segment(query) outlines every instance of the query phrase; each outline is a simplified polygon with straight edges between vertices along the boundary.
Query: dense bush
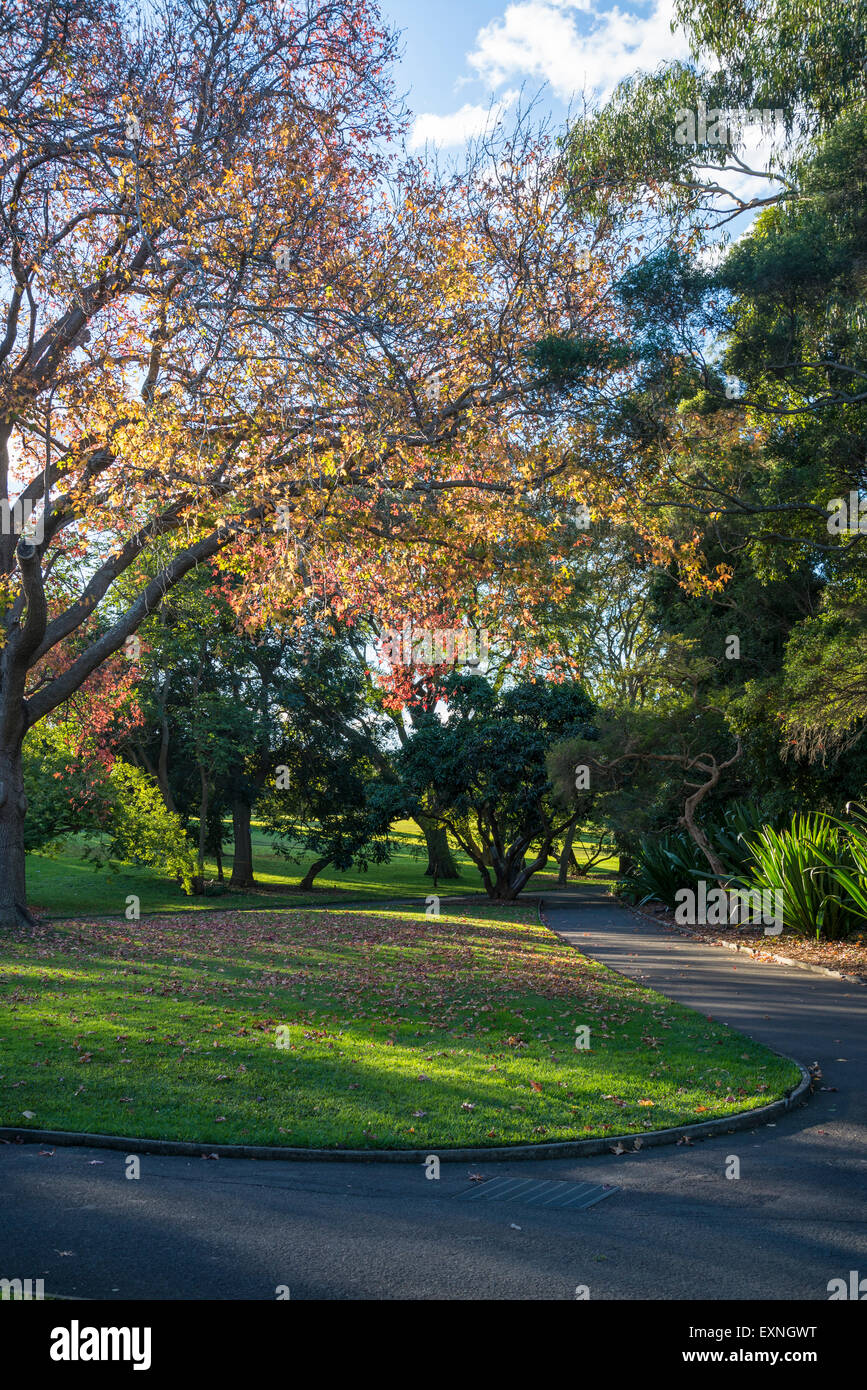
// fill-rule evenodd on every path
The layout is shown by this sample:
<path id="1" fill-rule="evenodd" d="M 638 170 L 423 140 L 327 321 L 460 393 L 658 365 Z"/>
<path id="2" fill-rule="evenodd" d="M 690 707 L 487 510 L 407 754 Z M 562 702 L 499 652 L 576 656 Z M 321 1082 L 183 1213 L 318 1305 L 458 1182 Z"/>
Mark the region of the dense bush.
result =
<path id="1" fill-rule="evenodd" d="M 658 901 L 673 910 L 677 891 L 684 887 L 692 887 L 699 878 L 709 874 L 707 861 L 690 837 L 680 832 L 669 832 L 640 838 L 633 868 L 621 881 L 617 889 L 618 895 L 640 905 L 651 900 Z"/>
<path id="2" fill-rule="evenodd" d="M 707 858 L 692 838 L 684 831 L 671 831 L 640 837 L 635 855 L 635 867 L 622 881 L 618 890 L 620 895 L 634 902 L 659 901 L 673 910 L 676 904 L 676 894 L 679 889 L 693 887 L 698 880 L 712 878 Z M 735 880 L 747 875 L 754 866 L 750 846 L 762 827 L 761 820 L 750 806 L 733 805 L 714 821 L 703 823 L 702 829 L 729 877 Z"/>
<path id="3" fill-rule="evenodd" d="M 758 825 L 749 808 L 731 808 L 719 822 L 706 824 L 704 830 L 730 876 L 727 885 L 752 890 L 781 892 L 784 928 L 796 934 L 832 940 L 843 939 L 862 927 L 867 917 L 867 822 L 859 816 L 846 821 L 818 812 L 795 815 L 784 829 L 771 824 Z M 635 868 L 621 883 L 618 892 L 632 902 L 658 901 L 674 911 L 678 889 L 692 888 L 698 880 L 711 878 L 707 861 L 695 843 L 682 831 L 642 838 Z"/>
<path id="4" fill-rule="evenodd" d="M 44 726 L 29 737 L 24 749 L 24 781 L 29 804 L 25 825 L 26 851 L 55 851 L 68 836 L 76 834 L 87 837 L 83 855 L 98 867 L 113 867 L 117 861 L 151 866 L 171 876 L 191 893 L 196 859 L 179 815 L 168 811 L 155 781 L 140 769 L 117 759 L 109 765 L 80 756 L 65 726 Z"/>
<path id="5" fill-rule="evenodd" d="M 141 769 L 116 761 L 109 775 L 111 814 L 108 830 L 108 853 L 111 858 L 124 862 L 152 866 L 181 883 L 188 894 L 192 893 L 196 864 L 192 846 L 184 831 L 181 819 L 176 813 L 168 811 L 157 786 Z"/>
<path id="6" fill-rule="evenodd" d="M 767 825 L 753 841 L 754 867 L 748 877 L 747 887 L 779 891 L 782 895 L 784 928 L 803 936 L 815 934 L 833 940 L 848 936 L 857 924 L 848 909 L 832 865 L 852 867 L 847 829 L 822 812 L 795 815 L 789 828 L 779 831 Z"/>

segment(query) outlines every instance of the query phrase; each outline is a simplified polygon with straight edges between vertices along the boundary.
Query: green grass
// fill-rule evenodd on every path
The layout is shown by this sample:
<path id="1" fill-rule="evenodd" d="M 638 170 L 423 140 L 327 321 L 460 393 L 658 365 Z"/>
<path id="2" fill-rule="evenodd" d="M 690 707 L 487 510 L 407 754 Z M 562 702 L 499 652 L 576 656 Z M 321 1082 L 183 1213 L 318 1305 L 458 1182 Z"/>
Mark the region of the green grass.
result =
<path id="1" fill-rule="evenodd" d="M 394 827 L 399 846 L 389 864 L 371 865 L 367 873 L 355 868 L 343 873 L 329 867 L 317 878 L 313 891 L 301 894 L 297 887 L 314 856 L 300 853 L 297 865 L 273 853 L 272 838 L 255 826 L 252 831 L 255 875 L 261 891 L 190 897 L 169 878 L 152 869 L 127 864 L 116 871 L 97 869 L 83 857 L 84 843 L 75 836 L 67 840 L 56 855 L 33 853 L 27 856 L 28 902 L 36 915 L 57 918 L 82 915 L 123 915 L 128 895 L 139 897 L 141 915 L 182 911 L 206 911 L 304 905 L 346 897 L 353 900 L 424 897 L 433 892 L 432 879 L 424 875 L 427 862 L 423 837 L 409 821 Z M 436 891 L 440 898 L 484 891 L 477 869 L 461 851 L 452 851 L 462 876 L 457 880 L 440 880 Z M 551 872 L 534 876 L 527 891 L 541 891 L 556 885 L 556 863 Z M 216 879 L 216 861 L 206 860 L 206 877 Z M 232 855 L 223 856 L 226 883 L 231 875 Z M 599 871 L 611 873 L 613 862 L 596 866 L 595 881 Z"/>
<path id="2" fill-rule="evenodd" d="M 797 1068 L 756 1043 L 588 960 L 537 923 L 530 908 L 474 907 L 438 919 L 403 910 L 213 914 L 47 926 L 0 937 L 0 1119 L 6 1124 L 186 1140 L 305 1146 L 426 1148 L 567 1140 L 696 1122 L 766 1103 L 798 1082 Z M 576 1028 L 590 1028 L 590 1050 L 575 1049 Z M 289 1046 L 276 1046 L 280 1027 Z"/>

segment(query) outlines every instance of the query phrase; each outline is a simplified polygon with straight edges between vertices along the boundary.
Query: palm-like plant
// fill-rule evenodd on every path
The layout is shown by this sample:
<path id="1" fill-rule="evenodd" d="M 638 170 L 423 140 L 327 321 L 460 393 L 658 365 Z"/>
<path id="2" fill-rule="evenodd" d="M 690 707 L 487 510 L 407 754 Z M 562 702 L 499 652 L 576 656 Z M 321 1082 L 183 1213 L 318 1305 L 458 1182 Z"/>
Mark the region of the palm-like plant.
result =
<path id="1" fill-rule="evenodd" d="M 853 902 L 844 888 L 847 881 L 858 877 L 848 827 L 832 816 L 822 813 L 805 813 L 794 816 L 790 828 L 778 830 L 766 825 L 750 842 L 756 869 L 742 881 L 751 889 L 772 890 L 782 894 L 784 926 L 798 935 L 836 940 L 847 937 L 854 928 Z M 867 891 L 866 876 L 862 886 Z"/>

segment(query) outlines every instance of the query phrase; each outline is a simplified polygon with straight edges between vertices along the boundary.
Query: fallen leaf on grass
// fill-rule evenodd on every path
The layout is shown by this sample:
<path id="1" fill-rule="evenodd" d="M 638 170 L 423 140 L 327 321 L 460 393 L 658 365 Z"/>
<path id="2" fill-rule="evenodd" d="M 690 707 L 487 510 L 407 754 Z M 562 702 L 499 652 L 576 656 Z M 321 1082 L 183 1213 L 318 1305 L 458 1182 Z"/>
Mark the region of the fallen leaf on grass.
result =
<path id="1" fill-rule="evenodd" d="M 465 1111 L 471 1111 L 476 1108 L 475 1104 L 468 1101 L 464 1101 L 461 1105 L 461 1109 Z"/>
<path id="2" fill-rule="evenodd" d="M 28 1119 L 35 1118 L 35 1112 L 30 1111 L 26 1110 L 21 1113 L 23 1117 Z"/>

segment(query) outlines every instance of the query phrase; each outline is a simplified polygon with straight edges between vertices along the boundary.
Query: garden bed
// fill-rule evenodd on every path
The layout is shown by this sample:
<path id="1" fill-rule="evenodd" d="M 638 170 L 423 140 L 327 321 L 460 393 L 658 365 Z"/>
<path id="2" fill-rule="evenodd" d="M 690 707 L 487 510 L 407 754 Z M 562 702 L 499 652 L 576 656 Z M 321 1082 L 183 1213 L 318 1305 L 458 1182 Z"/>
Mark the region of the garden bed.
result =
<path id="1" fill-rule="evenodd" d="M 765 936 L 763 928 L 750 924 L 725 926 L 704 924 L 677 924 L 673 912 L 659 904 L 650 903 L 633 909 L 651 917 L 679 934 L 699 940 L 706 944 L 748 948 L 759 959 L 773 961 L 781 957 L 803 964 L 831 970 L 846 975 L 863 977 L 867 983 L 867 934 L 859 934 L 846 940 L 828 941 L 801 937 L 785 930 L 778 936 Z"/>

